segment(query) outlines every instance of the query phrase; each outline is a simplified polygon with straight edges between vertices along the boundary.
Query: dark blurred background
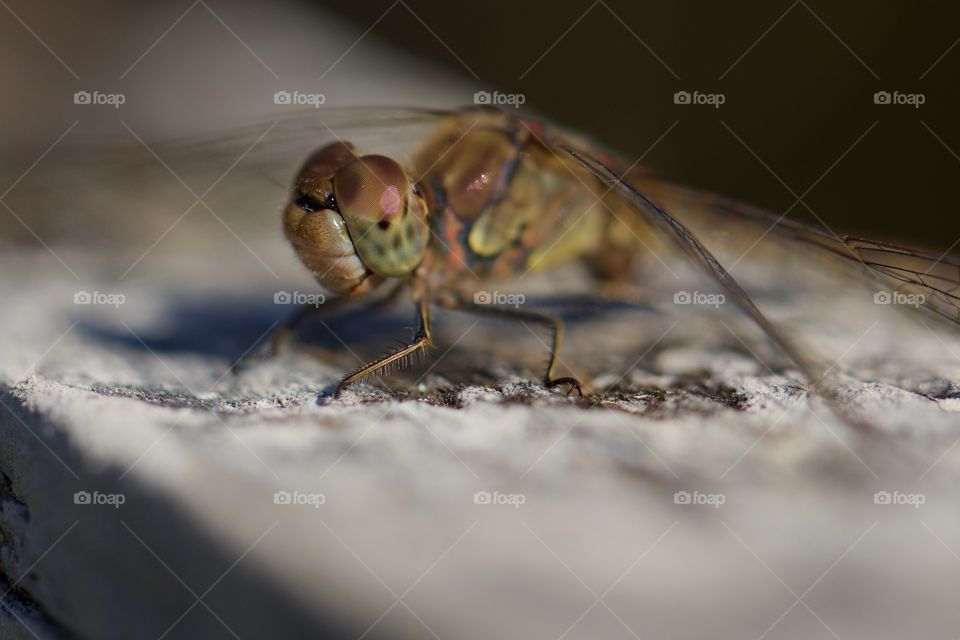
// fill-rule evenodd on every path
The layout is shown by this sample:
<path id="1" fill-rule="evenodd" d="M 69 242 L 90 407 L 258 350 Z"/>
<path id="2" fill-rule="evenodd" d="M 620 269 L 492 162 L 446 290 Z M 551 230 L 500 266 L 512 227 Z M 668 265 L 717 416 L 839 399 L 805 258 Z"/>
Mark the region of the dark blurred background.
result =
<path id="1" fill-rule="evenodd" d="M 680 122 L 643 160 L 660 173 L 780 211 L 796 201 L 781 179 L 798 197 L 829 170 L 803 200 L 830 226 L 886 238 L 905 238 L 945 248 L 960 236 L 960 210 L 955 195 L 960 176 L 960 128 L 956 117 L 960 103 L 960 46 L 960 4 L 928 1 L 855 2 L 746 0 L 733 2 L 608 0 L 558 3 L 543 1 L 459 3 L 404 0 L 481 79 L 481 86 L 525 94 L 529 106 L 557 121 L 585 131 L 634 158 L 645 152 L 676 121 Z M 470 72 L 408 12 L 398 6 L 375 26 L 380 35 L 464 73 Z M 363 25 L 373 24 L 393 2 L 324 3 Z M 673 94 L 679 90 L 724 94 L 721 108 L 673 104 Z M 874 104 L 874 92 L 922 93 L 926 100 L 920 107 Z M 799 204 L 790 215 L 811 219 L 809 210 Z"/>
<path id="2" fill-rule="evenodd" d="M 10 1 L 0 9 L 0 37 L 6 60 L 0 67 L 7 97 L 2 109 L 4 140 L 0 168 L 5 184 L 12 184 L 74 120 L 83 121 L 68 137 L 96 133 L 99 120 L 114 134 L 130 136 L 118 123 L 121 118 L 139 133 L 189 134 L 260 117 L 271 107 L 266 91 L 246 110 L 237 107 L 256 85 L 283 87 L 290 82 L 313 82 L 338 102 L 434 102 L 426 87 L 460 81 L 448 94 L 467 104 L 476 90 L 523 93 L 524 107 L 600 140 L 669 177 L 781 211 L 810 189 L 790 215 L 813 220 L 811 211 L 835 229 L 947 249 L 960 237 L 955 190 L 960 174 L 960 127 L 955 116 L 960 100 L 960 4 L 928 1 L 854 2 L 748 0 L 735 2 L 591 0 L 560 3 L 533 0 L 460 3 L 431 0 L 255 3 L 212 0 L 141 4 L 103 1 L 80 3 Z M 122 109 L 83 110 L 70 103 L 69 95 L 85 86 L 125 91 L 131 98 Z M 722 106 L 674 104 L 676 91 L 723 94 Z M 37 240 L 0 208 L 0 232 L 28 243 Z M 924 104 L 875 104 L 875 92 L 917 96 Z M 397 71 L 400 57 L 423 64 L 418 77 Z M 16 189 L 24 193 L 28 182 L 44 186 L 34 174 Z M 349 66 L 359 58 L 367 61 L 361 71 Z"/>

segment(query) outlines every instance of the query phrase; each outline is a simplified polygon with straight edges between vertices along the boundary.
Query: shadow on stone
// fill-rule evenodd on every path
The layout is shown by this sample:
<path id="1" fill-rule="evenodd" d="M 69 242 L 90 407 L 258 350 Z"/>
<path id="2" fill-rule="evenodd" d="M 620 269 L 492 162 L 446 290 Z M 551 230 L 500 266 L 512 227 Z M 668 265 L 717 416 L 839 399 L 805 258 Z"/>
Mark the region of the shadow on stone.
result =
<path id="1" fill-rule="evenodd" d="M 226 297 L 215 299 L 194 297 L 175 299 L 167 306 L 155 327 L 142 330 L 134 328 L 136 336 L 122 325 L 92 322 L 81 318 L 76 330 L 108 346 L 151 351 L 161 354 L 189 354 L 219 357 L 233 361 L 249 350 L 257 341 L 261 341 L 275 323 L 282 323 L 296 313 L 296 306 L 264 304 L 262 294 L 248 298 Z M 401 302 L 390 307 L 373 310 L 363 308 L 349 309 L 327 315 L 319 314 L 304 323 L 298 333 L 301 340 L 314 345 L 333 348 L 367 344 L 373 341 L 386 344 L 395 339 L 404 339 L 414 323 L 412 304 Z M 568 295 L 545 298 L 532 298 L 526 302 L 526 307 L 556 313 L 569 323 L 592 319 L 605 312 L 633 309 L 649 310 L 648 306 L 608 300 L 582 295 Z"/>

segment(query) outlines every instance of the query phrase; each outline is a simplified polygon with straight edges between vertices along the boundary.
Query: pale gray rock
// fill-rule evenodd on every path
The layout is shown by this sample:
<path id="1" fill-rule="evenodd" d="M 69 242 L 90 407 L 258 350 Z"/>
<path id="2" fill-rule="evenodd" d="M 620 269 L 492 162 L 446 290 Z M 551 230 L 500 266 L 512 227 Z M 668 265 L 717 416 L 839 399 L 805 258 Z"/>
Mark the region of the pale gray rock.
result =
<path id="1" fill-rule="evenodd" d="M 712 318 L 684 312 L 673 331 L 640 359 L 671 319 L 650 308 L 573 317 L 563 362 L 588 371 L 596 388 L 613 387 L 606 397 L 571 398 L 531 383 L 543 345 L 525 329 L 448 314 L 438 316 L 439 347 L 418 370 L 377 385 L 360 385 L 334 400 L 324 394 L 363 349 L 373 354 L 407 323 L 405 307 L 366 320 L 354 313 L 326 323 L 347 348 L 318 326 L 307 331 L 321 358 L 294 347 L 277 358 L 230 371 L 230 363 L 288 308 L 273 305 L 274 280 L 203 263 L 206 257 L 158 258 L 120 286 L 127 299 L 119 307 L 73 304 L 78 285 L 47 253 L 7 252 L 3 268 L 30 269 L 30 281 L 4 280 L 2 327 L 2 571 L 16 588 L 0 623 L 11 638 L 28 626 L 41 638 L 272 637 L 510 637 L 751 636 L 929 637 L 953 633 L 960 622 L 954 606 L 960 569 L 956 499 L 958 420 L 956 341 L 948 331 L 934 335 L 908 315 L 886 317 L 843 364 L 842 398 L 875 426 L 869 436 L 855 432 L 803 389 L 789 365 L 768 370 Z M 256 248 L 283 280 L 309 290 L 309 283 L 278 238 Z M 62 260 L 84 274 L 103 261 L 80 251 L 62 251 Z M 120 292 L 115 280 L 85 277 L 83 291 Z M 749 326 L 732 315 L 723 319 L 737 334 L 750 335 Z M 821 350 L 842 333 L 836 324 L 823 330 Z"/>

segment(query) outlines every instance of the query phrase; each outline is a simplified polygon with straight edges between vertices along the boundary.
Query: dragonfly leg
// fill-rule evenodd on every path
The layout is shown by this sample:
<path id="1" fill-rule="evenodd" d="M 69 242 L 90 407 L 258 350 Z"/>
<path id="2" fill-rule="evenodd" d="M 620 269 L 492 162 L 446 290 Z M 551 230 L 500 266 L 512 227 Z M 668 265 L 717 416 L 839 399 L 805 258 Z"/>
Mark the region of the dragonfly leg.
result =
<path id="1" fill-rule="evenodd" d="M 480 315 L 494 316 L 521 321 L 528 321 L 549 327 L 552 332 L 552 340 L 549 355 L 548 367 L 543 379 L 544 386 L 551 387 L 566 385 L 570 386 L 568 394 L 575 390 L 582 398 L 583 394 L 580 383 L 575 377 L 553 377 L 554 372 L 558 358 L 559 346 L 563 339 L 564 325 L 562 319 L 550 313 L 524 310 L 494 305 L 478 305 L 470 301 L 458 297 L 451 299 L 445 299 L 438 302 L 447 308 Z"/>
<path id="2" fill-rule="evenodd" d="M 273 329 L 266 338 L 267 346 L 262 352 L 245 356 L 240 359 L 237 364 L 242 366 L 245 362 L 253 358 L 264 359 L 277 356 L 296 336 L 296 331 L 305 321 L 314 316 L 331 314 L 358 302 L 359 298 L 340 297 L 320 306 L 307 304 L 303 306 Z M 367 308 L 377 308 L 388 304 L 395 300 L 402 288 L 404 283 L 399 283 L 384 295 L 374 300 L 364 301 Z"/>
<path id="3" fill-rule="evenodd" d="M 406 364 L 411 357 L 431 345 L 431 338 L 429 308 L 429 299 L 425 285 L 414 286 L 414 299 L 417 304 L 417 325 L 411 342 L 366 364 L 350 373 L 343 378 L 334 391 L 334 397 L 338 396 L 349 385 L 367 376 L 377 374 L 391 367 L 400 367 Z"/>

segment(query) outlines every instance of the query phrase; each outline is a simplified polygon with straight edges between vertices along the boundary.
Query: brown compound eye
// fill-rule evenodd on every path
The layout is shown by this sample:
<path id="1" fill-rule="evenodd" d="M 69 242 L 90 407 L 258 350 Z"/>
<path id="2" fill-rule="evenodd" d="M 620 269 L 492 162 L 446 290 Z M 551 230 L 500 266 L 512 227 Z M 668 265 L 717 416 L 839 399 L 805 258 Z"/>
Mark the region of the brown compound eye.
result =
<path id="1" fill-rule="evenodd" d="M 358 158 L 341 168 L 332 178 L 335 198 L 357 252 L 366 267 L 379 276 L 400 277 L 407 275 L 423 258 L 429 234 L 427 223 L 427 208 L 424 198 L 412 192 L 412 181 L 396 161 L 382 155 L 367 155 Z"/>
<path id="2" fill-rule="evenodd" d="M 397 162 L 387 157 L 379 155 L 367 155 L 356 159 L 339 170 L 334 177 L 334 191 L 339 207 L 345 218 L 351 218 L 373 222 L 381 229 L 387 229 L 393 221 L 402 216 L 406 209 L 410 186 L 410 180 Z"/>
<path id="3" fill-rule="evenodd" d="M 306 161 L 297 178 L 295 186 L 299 193 L 319 201 L 325 201 L 329 195 L 332 178 L 340 169 L 356 159 L 356 155 L 353 147 L 350 143 L 338 142 L 326 146 L 313 153 Z"/>
<path id="4" fill-rule="evenodd" d="M 352 144 L 337 142 L 318 149 L 309 156 L 295 179 L 292 197 L 285 210 L 283 220 L 285 233 L 303 262 L 326 289 L 334 293 L 348 295 L 362 290 L 370 274 L 358 255 L 343 218 L 337 210 L 333 194 L 332 179 L 340 169 L 356 159 Z"/>

